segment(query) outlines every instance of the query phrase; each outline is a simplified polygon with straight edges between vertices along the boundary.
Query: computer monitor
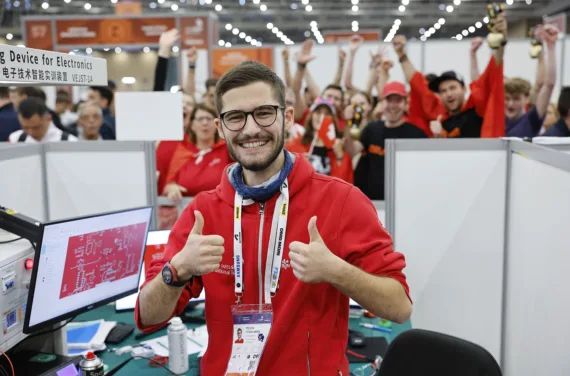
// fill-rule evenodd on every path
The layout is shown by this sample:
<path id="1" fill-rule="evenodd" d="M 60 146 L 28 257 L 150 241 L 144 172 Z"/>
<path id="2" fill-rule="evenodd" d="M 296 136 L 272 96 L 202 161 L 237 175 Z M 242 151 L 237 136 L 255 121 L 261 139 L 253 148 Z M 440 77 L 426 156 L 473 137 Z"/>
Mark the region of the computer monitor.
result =
<path id="1" fill-rule="evenodd" d="M 145 275 L 153 259 L 162 259 L 170 233 L 170 230 L 160 230 L 158 231 L 149 231 L 146 244 L 143 267 L 139 283 L 139 289 L 145 281 Z M 117 311 L 133 310 L 135 307 L 138 293 L 116 300 L 115 307 Z M 191 299 L 189 303 L 198 303 L 204 301 L 205 297 L 205 293 L 203 289 L 200 297 Z"/>
<path id="2" fill-rule="evenodd" d="M 23 331 L 28 334 L 97 307 L 108 303 L 137 291 L 146 240 L 152 213 L 152 207 L 139 208 L 46 223 L 42 224 L 42 236 L 35 255 Z"/>

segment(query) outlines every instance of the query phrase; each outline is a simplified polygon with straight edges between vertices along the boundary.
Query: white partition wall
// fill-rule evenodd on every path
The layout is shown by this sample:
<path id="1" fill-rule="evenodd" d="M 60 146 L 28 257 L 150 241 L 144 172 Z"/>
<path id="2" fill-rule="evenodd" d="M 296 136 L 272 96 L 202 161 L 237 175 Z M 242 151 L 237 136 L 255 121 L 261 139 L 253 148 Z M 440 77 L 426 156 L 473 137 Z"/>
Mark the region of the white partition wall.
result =
<path id="1" fill-rule="evenodd" d="M 0 149 L 0 205 L 20 212 L 25 215 L 43 222 L 48 218 L 45 206 L 46 198 L 44 189 L 45 185 L 45 178 L 42 155 L 42 145 L 16 145 L 5 143 Z"/>
<path id="2" fill-rule="evenodd" d="M 504 376 L 557 376 L 570 374 L 570 326 L 569 322 L 570 302 L 569 298 L 570 274 L 567 269 L 570 264 L 570 156 L 542 147 L 520 143 L 511 143 L 513 151 L 510 176 L 508 222 L 507 277 L 504 353 Z"/>
<path id="3" fill-rule="evenodd" d="M 414 304 L 412 327 L 437 331 L 469 340 L 484 347 L 499 361 L 501 348 L 501 332 L 504 234 L 507 155 L 505 149 L 506 141 L 498 140 L 387 140 L 387 225 L 394 239 L 396 249 L 405 255 L 407 266 L 405 270 Z"/>
<path id="4" fill-rule="evenodd" d="M 142 206 L 151 205 L 155 206 L 156 198 L 154 147 L 152 142 L 116 142 L 110 141 L 102 143 L 79 142 L 75 143 L 55 143 L 45 144 L 45 150 L 49 219 L 53 220 Z"/>

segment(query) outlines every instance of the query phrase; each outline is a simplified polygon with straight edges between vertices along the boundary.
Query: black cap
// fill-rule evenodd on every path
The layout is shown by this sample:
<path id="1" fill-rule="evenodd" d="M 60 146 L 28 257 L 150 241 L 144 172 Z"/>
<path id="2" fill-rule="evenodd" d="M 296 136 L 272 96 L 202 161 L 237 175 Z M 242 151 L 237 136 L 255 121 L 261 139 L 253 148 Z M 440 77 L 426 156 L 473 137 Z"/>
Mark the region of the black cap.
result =
<path id="1" fill-rule="evenodd" d="M 446 71 L 439 76 L 433 79 L 429 82 L 429 89 L 434 92 L 438 93 L 439 91 L 440 84 L 445 81 L 453 80 L 458 82 L 463 86 L 465 85 L 464 81 L 462 77 L 456 74 L 456 72 L 452 71 Z"/>

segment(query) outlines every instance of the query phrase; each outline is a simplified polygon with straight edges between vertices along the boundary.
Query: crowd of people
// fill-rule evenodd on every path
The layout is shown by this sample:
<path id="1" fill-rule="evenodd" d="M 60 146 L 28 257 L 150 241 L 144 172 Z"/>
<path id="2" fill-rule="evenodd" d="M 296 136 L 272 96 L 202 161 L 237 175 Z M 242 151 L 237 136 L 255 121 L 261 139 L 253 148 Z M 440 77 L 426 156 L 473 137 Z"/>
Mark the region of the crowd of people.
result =
<path id="1" fill-rule="evenodd" d="M 570 87 L 562 87 L 557 103 L 551 99 L 556 80 L 556 47 L 559 31 L 552 25 L 538 25 L 534 37 L 544 46 L 537 57 L 536 79 L 533 84 L 522 78 L 509 77 L 503 68 L 504 53 L 509 44 L 505 41 L 494 48 L 487 66 L 480 72 L 477 61 L 477 52 L 485 43 L 477 37 L 471 41 L 471 82 L 468 88 L 462 77 L 452 70 L 438 75 L 420 72 L 407 55 L 407 42 L 404 36 L 396 36 L 391 43 L 398 61 L 390 60 L 382 49 L 371 54 L 370 62 L 356 61 L 356 54 L 364 40 L 355 34 L 349 41 L 347 51 L 339 49 L 338 70 L 328 85 L 321 90 L 311 76 L 311 69 L 318 69 L 311 40 L 304 41 L 300 52 L 293 57 L 288 49 L 283 50 L 285 105 L 294 109 L 295 124 L 285 129 L 284 145 L 287 150 L 304 155 L 317 172 L 344 180 L 359 187 L 371 200 L 384 200 L 384 168 L 385 140 L 403 138 L 485 138 L 509 136 L 527 138 L 539 136 L 570 137 Z M 185 196 L 194 196 L 202 191 L 214 189 L 220 181 L 226 166 L 236 160 L 220 136 L 215 120 L 220 117 L 216 108 L 215 90 L 217 81 L 214 77 L 206 81 L 204 94 L 197 95 L 195 74 L 197 61 L 197 50 L 187 50 L 188 71 L 186 86 L 183 90 L 184 141 L 158 141 L 156 152 L 158 193 L 177 203 Z M 45 92 L 36 87 L 0 88 L 0 141 L 28 142 L 92 140 L 115 140 L 114 99 L 115 85 L 110 81 L 108 87 L 91 87 L 86 101 L 73 105 L 67 91 L 58 91 L 54 110 L 47 108 Z M 154 85 L 154 91 L 165 91 L 169 55 L 173 45 L 180 39 L 178 30 L 168 30 L 160 38 Z M 224 114 L 222 121 L 242 121 L 241 116 L 250 116 L 257 124 L 275 115 L 278 109 L 266 108 L 247 114 Z M 163 207 L 159 210 L 160 228 L 171 228 L 179 214 L 174 207 Z M 368 65 L 367 88 L 358 88 L 351 82 L 354 68 Z M 507 19 L 500 13 L 495 21 L 495 32 L 507 35 Z M 400 64 L 406 83 L 390 80 L 390 73 L 396 63 Z"/>

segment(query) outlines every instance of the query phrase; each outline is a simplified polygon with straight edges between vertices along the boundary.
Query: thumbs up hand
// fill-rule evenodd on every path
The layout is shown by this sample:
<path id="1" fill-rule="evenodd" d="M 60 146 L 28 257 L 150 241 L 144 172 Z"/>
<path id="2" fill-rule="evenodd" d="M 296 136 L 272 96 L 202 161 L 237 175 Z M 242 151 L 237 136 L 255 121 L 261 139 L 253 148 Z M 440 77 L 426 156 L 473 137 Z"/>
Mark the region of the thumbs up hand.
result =
<path id="1" fill-rule="evenodd" d="M 317 228 L 317 217 L 313 216 L 309 221 L 308 228 L 310 239 L 309 245 L 299 242 L 291 242 L 289 255 L 294 275 L 301 281 L 307 283 L 317 283 L 330 281 L 330 272 L 334 269 L 332 265 L 341 259 L 332 253 L 325 244 Z"/>
<path id="2" fill-rule="evenodd" d="M 437 119 L 434 121 L 430 121 L 430 129 L 435 139 L 436 138 L 440 138 L 442 134 L 443 130 L 443 127 L 441 122 L 442 118 L 442 115 L 438 115 Z"/>
<path id="3" fill-rule="evenodd" d="M 188 237 L 184 248 L 172 258 L 171 263 L 177 272 L 179 279 L 186 280 L 193 276 L 198 276 L 213 272 L 218 269 L 224 252 L 224 238 L 218 235 L 203 235 L 204 220 L 202 215 L 199 211 L 195 211 L 195 223 Z"/>

